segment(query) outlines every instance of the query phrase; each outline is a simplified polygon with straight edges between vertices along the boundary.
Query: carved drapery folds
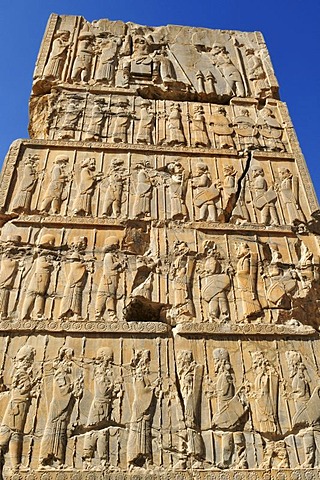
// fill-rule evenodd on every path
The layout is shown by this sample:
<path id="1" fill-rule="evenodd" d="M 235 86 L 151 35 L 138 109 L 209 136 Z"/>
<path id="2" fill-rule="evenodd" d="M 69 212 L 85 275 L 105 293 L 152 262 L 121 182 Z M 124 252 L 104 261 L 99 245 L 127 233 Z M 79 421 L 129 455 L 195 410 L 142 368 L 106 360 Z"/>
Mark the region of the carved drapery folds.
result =
<path id="1" fill-rule="evenodd" d="M 285 104 L 278 99 L 278 87 L 261 34 L 173 26 L 149 27 L 118 21 L 100 20 L 90 23 L 81 17 L 52 15 L 38 56 L 30 102 L 30 139 L 13 143 L 6 160 L 0 185 L 0 478 L 51 480 L 151 478 L 221 480 L 312 479 L 320 465 L 319 434 L 319 241 L 309 229 L 317 203 Z"/>

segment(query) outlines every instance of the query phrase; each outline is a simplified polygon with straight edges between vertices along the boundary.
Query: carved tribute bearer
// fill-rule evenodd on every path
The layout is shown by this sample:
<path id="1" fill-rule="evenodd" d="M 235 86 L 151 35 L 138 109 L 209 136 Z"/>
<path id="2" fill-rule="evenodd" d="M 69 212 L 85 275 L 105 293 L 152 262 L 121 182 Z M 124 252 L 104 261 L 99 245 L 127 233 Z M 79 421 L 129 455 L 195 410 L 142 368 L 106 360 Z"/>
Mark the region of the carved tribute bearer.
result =
<path id="1" fill-rule="evenodd" d="M 0 186 L 0 480 L 161 480 L 309 480 L 319 478 L 320 454 L 320 241 L 320 210 L 286 106 L 280 98 L 277 80 L 261 33 L 167 25 L 152 27 L 101 18 L 90 23 L 83 16 L 51 15 L 36 64 L 30 102 L 30 139 L 14 141 L 4 162 Z"/>

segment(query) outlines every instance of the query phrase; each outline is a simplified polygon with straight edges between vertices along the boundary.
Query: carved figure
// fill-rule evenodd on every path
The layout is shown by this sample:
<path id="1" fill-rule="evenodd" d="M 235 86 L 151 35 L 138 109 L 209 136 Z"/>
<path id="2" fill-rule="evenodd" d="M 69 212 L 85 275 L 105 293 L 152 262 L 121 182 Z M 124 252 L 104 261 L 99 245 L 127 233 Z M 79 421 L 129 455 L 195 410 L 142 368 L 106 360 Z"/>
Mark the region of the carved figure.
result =
<path id="1" fill-rule="evenodd" d="M 190 458 L 191 465 L 189 466 L 193 469 L 201 468 L 204 457 L 205 450 L 200 427 L 201 405 L 201 397 L 203 374 L 203 366 L 194 361 L 192 352 L 189 350 L 182 350 L 178 352 L 177 360 L 178 374 L 181 394 L 184 406 L 184 418 L 186 430 L 185 435 L 180 434 L 182 441 L 180 446 L 181 456 L 180 460 L 172 467 L 176 470 L 187 469 L 187 459 Z"/>
<path id="2" fill-rule="evenodd" d="M 296 221 L 301 222 L 305 222 L 305 217 L 300 207 L 299 200 L 299 185 L 297 177 L 295 177 L 289 169 L 285 167 L 278 168 L 279 176 L 279 182 L 276 186 L 276 191 L 277 191 L 283 207 L 286 214 L 287 220 L 291 225 Z"/>
<path id="3" fill-rule="evenodd" d="M 290 309 L 292 305 L 292 297 L 298 287 L 297 272 L 282 262 L 282 256 L 277 245 L 271 242 L 269 245 L 272 255 L 271 261 L 268 267 L 266 276 L 269 280 L 269 284 L 266 291 L 266 295 L 269 308 L 271 309 L 271 313 L 274 323 L 278 320 L 279 313 L 276 309 Z"/>
<path id="4" fill-rule="evenodd" d="M 84 444 L 82 457 L 84 464 L 84 469 L 90 469 L 92 465 L 92 461 L 96 450 L 101 468 L 107 468 L 109 461 L 109 432 L 107 427 L 111 425 L 111 419 L 114 400 L 119 396 L 120 390 L 120 385 L 115 378 L 113 368 L 113 351 L 107 347 L 103 347 L 98 349 L 94 364 L 94 395 L 87 419 L 86 428 L 91 428 L 92 430 L 85 434 Z"/>
<path id="5" fill-rule="evenodd" d="M 234 142 L 232 137 L 233 129 L 232 125 L 226 115 L 226 111 L 224 107 L 219 107 L 216 113 L 212 115 L 210 123 L 214 136 L 216 148 L 231 149 L 235 148 Z"/>
<path id="6" fill-rule="evenodd" d="M 207 131 L 204 112 L 203 106 L 195 104 L 192 118 L 191 123 L 192 130 L 193 136 L 193 145 L 196 147 L 210 147 L 210 142 Z"/>
<path id="7" fill-rule="evenodd" d="M 39 159 L 39 155 L 29 155 L 25 160 L 24 165 L 21 176 L 18 186 L 16 190 L 17 192 L 13 200 L 12 209 L 14 212 L 27 214 L 31 212 L 31 204 L 32 196 L 34 192 L 38 178 L 38 175 L 36 170 L 36 166 Z"/>
<path id="8" fill-rule="evenodd" d="M 185 242 L 177 240 L 174 244 L 173 251 L 175 258 L 173 262 L 171 263 L 169 273 L 169 278 L 172 282 L 173 297 L 172 318 L 176 323 L 187 320 L 194 316 L 194 307 L 192 299 L 191 284 L 191 280 L 193 272 L 193 262 L 190 257 L 190 250 L 188 246 Z"/>
<path id="9" fill-rule="evenodd" d="M 122 42 L 121 39 L 114 36 L 110 34 L 107 34 L 107 38 L 103 40 L 99 45 L 99 55 L 95 77 L 98 82 L 104 83 L 107 85 L 114 85 L 116 71 L 117 61 L 117 55 Z"/>
<path id="10" fill-rule="evenodd" d="M 82 30 L 78 37 L 78 41 L 77 52 L 72 70 L 71 76 L 71 80 L 75 82 L 80 82 L 80 81 L 85 83 L 89 81 L 91 72 L 92 62 L 94 54 L 94 50 L 92 45 L 94 37 L 90 32 L 86 30 Z"/>
<path id="11" fill-rule="evenodd" d="M 231 221 L 235 221 L 235 223 L 250 222 L 250 215 L 246 205 L 246 188 L 244 178 L 242 181 L 242 187 L 238 199 L 236 196 L 238 190 L 237 171 L 235 170 L 233 165 L 224 165 L 223 170 L 224 178 L 222 186 L 223 204 L 224 215 L 229 217 Z"/>
<path id="12" fill-rule="evenodd" d="M 34 261 L 28 277 L 27 276 L 28 282 L 25 291 L 25 295 L 21 310 L 21 318 L 24 319 L 29 318 L 33 310 L 39 319 L 43 316 L 44 312 L 46 297 L 54 267 L 54 261 L 57 257 L 57 253 L 54 248 L 55 242 L 55 237 L 50 234 L 46 234 L 41 237 L 38 245 L 35 249 L 34 254 Z"/>
<path id="13" fill-rule="evenodd" d="M 300 352 L 294 351 L 286 351 L 286 358 L 288 365 L 291 382 L 292 393 L 291 394 L 293 398 L 296 412 L 293 418 L 293 425 L 301 423 L 301 416 L 306 418 L 310 421 L 303 426 L 308 427 L 299 432 L 299 436 L 303 438 L 303 442 L 305 461 L 301 464 L 301 468 L 313 468 L 315 465 L 316 453 L 318 453 L 317 442 L 315 442 L 315 431 L 318 436 L 319 420 L 312 423 L 312 419 L 316 420 L 318 413 L 315 402 L 310 401 L 312 393 L 311 392 L 311 380 L 307 370 L 307 368 L 303 362 Z M 308 418 L 307 412 L 313 410 L 313 414 Z M 317 388 L 316 390 L 316 395 L 318 396 Z M 307 424 L 310 422 L 313 426 Z"/>
<path id="14" fill-rule="evenodd" d="M 252 172 L 252 176 L 253 180 L 251 185 L 254 197 L 253 202 L 254 206 L 260 213 L 259 223 L 267 225 L 279 225 L 279 220 L 276 209 L 275 204 L 277 200 L 277 195 L 272 186 L 268 188 L 267 182 L 264 176 L 264 170 L 259 166 L 255 166 L 251 168 Z"/>
<path id="15" fill-rule="evenodd" d="M 80 397 L 82 393 L 82 379 L 73 380 L 73 361 L 74 353 L 72 348 L 64 346 L 59 349 L 57 358 L 52 363 L 53 384 L 52 391 L 52 399 L 50 403 L 45 429 L 42 438 L 39 457 L 39 469 L 44 468 L 49 465 L 50 467 L 62 468 L 64 464 L 67 444 L 67 431 L 72 411 L 74 407 L 76 399 Z"/>
<path id="16" fill-rule="evenodd" d="M 101 181 L 101 173 L 95 174 L 96 162 L 94 158 L 86 158 L 81 161 L 81 165 L 80 180 L 77 186 L 77 189 L 73 204 L 73 215 L 83 215 L 87 216 L 91 215 L 92 211 L 92 198 L 96 185 L 97 181 Z"/>
<path id="17" fill-rule="evenodd" d="M 128 101 L 126 98 L 125 100 L 119 101 L 117 105 L 118 107 L 115 114 L 114 120 L 114 124 L 111 139 L 113 143 L 128 143 L 128 130 L 130 126 L 132 115 L 128 110 Z"/>
<path id="18" fill-rule="evenodd" d="M 83 114 L 83 111 L 81 107 L 80 102 L 84 99 L 78 95 L 74 95 L 66 98 L 66 107 L 64 113 L 63 121 L 61 126 L 61 130 L 58 136 L 58 139 L 74 139 L 76 132 L 78 128 L 78 124 Z"/>
<path id="19" fill-rule="evenodd" d="M 104 99 L 100 98 L 94 100 L 94 105 L 91 113 L 91 117 L 88 129 L 84 135 L 84 139 L 86 140 L 101 141 L 102 137 L 102 133 L 104 126 L 106 118 L 106 112 L 104 108 L 105 104 Z"/>
<path id="20" fill-rule="evenodd" d="M 283 132 L 283 128 L 278 121 L 272 109 L 267 107 L 260 110 L 257 121 L 257 127 L 260 134 L 259 140 L 263 149 L 280 152 L 285 152 L 286 148 L 282 140 Z"/>
<path id="21" fill-rule="evenodd" d="M 152 145 L 153 143 L 153 139 L 152 135 L 154 127 L 155 121 L 155 116 L 151 109 L 151 102 L 148 100 L 142 100 L 140 103 L 140 116 L 137 135 L 136 138 L 136 142 L 141 144 Z"/>
<path id="22" fill-rule="evenodd" d="M 103 263 L 103 268 L 97 292 L 95 309 L 97 318 L 102 317 L 105 309 L 107 315 L 107 319 L 113 321 L 117 320 L 116 310 L 117 290 L 119 279 L 119 275 L 125 266 L 119 259 L 117 252 L 119 245 L 119 238 L 110 235 L 105 241 L 104 251 L 105 253 Z"/>
<path id="23" fill-rule="evenodd" d="M 0 445 L 1 465 L 3 460 L 3 456 L 8 450 L 11 463 L 12 473 L 16 472 L 19 468 L 21 462 L 22 446 L 24 430 L 27 417 L 32 398 L 37 393 L 33 390 L 38 380 L 33 378 L 33 364 L 36 352 L 34 348 L 29 345 L 24 345 L 18 351 L 13 361 L 13 368 L 11 376 L 11 387 L 9 400 L 1 421 L 0 430 Z M 2 464 L 0 467 L 0 474 L 2 478 Z"/>
<path id="24" fill-rule="evenodd" d="M 87 237 L 78 237 L 80 238 L 75 238 L 71 245 L 71 250 L 72 252 L 70 256 L 66 258 L 66 262 L 69 264 L 60 308 L 59 318 L 68 317 L 73 317 L 76 319 L 82 316 L 82 300 L 83 290 L 86 282 L 88 269 L 83 257 L 84 252 L 87 246 Z"/>
<path id="25" fill-rule="evenodd" d="M 168 116 L 168 120 L 167 124 L 169 137 L 166 143 L 170 146 L 182 146 L 186 145 L 186 141 L 183 129 L 181 111 L 180 104 L 170 103 L 170 112 Z"/>
<path id="26" fill-rule="evenodd" d="M 65 171 L 65 167 L 69 160 L 69 157 L 65 155 L 58 155 L 54 160 L 49 183 L 40 206 L 41 213 L 44 213 L 50 211 L 54 214 L 59 214 L 61 207 L 63 193 L 64 189 L 68 176 Z"/>
<path id="27" fill-rule="evenodd" d="M 262 308 L 257 295 L 257 254 L 252 253 L 247 243 L 241 241 L 237 246 L 237 257 L 238 259 L 235 276 L 238 290 L 240 297 L 242 310 L 241 319 L 243 321 L 249 321 L 259 315 L 262 309 Z"/>
<path id="28" fill-rule="evenodd" d="M 45 67 L 43 75 L 45 78 L 58 80 L 62 80 L 62 74 L 65 64 L 67 57 L 68 51 L 71 45 L 69 40 L 70 38 L 70 32 L 65 30 L 61 30 L 56 32 L 52 45 L 49 58 Z"/>
<path id="29" fill-rule="evenodd" d="M 242 150 L 253 149 L 259 148 L 259 144 L 257 136 L 258 134 L 257 128 L 254 120 L 250 117 L 250 113 L 248 109 L 244 108 L 241 111 L 241 115 L 234 118 L 233 123 L 234 130 L 238 137 L 239 145 Z"/>
<path id="30" fill-rule="evenodd" d="M 299 261 L 297 267 L 302 283 L 303 287 L 309 289 L 311 286 L 315 276 L 314 269 L 314 255 L 303 242 L 301 242 L 300 249 L 300 256 Z"/>
<path id="31" fill-rule="evenodd" d="M 163 45 L 157 49 L 151 37 L 146 38 L 143 34 L 136 34 L 132 40 L 132 52 L 131 59 L 125 61 L 123 66 L 124 86 L 129 86 L 130 80 L 137 81 L 152 81 L 155 83 L 161 83 L 166 87 L 175 80 L 175 72 L 173 66 Z"/>
<path id="32" fill-rule="evenodd" d="M 222 445 L 221 446 L 221 461 L 217 463 L 217 467 L 223 469 L 227 468 L 244 469 L 248 468 L 245 438 L 240 428 L 242 429 L 246 419 L 247 407 L 236 392 L 234 375 L 227 350 L 223 348 L 218 348 L 213 351 L 213 355 L 215 371 L 214 393 L 217 403 L 217 409 L 212 418 L 212 425 L 215 430 L 220 432 Z"/>
<path id="33" fill-rule="evenodd" d="M 230 320 L 229 305 L 227 293 L 230 288 L 230 268 L 224 268 L 222 264 L 222 259 L 215 243 L 210 241 L 205 243 L 204 252 L 205 258 L 204 267 L 201 272 L 202 298 L 206 303 L 208 308 L 208 318 L 209 322 L 226 322 Z"/>
<path id="34" fill-rule="evenodd" d="M 127 448 L 127 462 L 130 471 L 135 467 L 144 467 L 148 468 L 152 463 L 153 458 L 152 453 L 152 424 L 156 403 L 155 389 L 159 381 L 158 378 L 155 382 L 151 383 L 149 376 L 150 372 L 150 350 L 136 350 L 130 364 L 132 379 L 133 383 L 134 397 L 132 405 Z"/>
<path id="35" fill-rule="evenodd" d="M 170 218 L 174 220 L 186 218 L 188 217 L 188 213 L 185 201 L 187 182 L 186 174 L 184 169 L 182 165 L 179 161 L 175 161 L 167 164 L 167 170 L 170 176 L 167 182 L 167 186 L 169 191 L 170 203 Z"/>
<path id="36" fill-rule="evenodd" d="M 8 238 L 6 242 L 3 243 L 2 248 L 2 254 L 0 264 L 0 318 L 4 318 L 8 317 L 9 302 L 10 298 L 10 294 L 13 288 L 18 271 L 19 267 L 19 260 L 20 254 L 19 250 L 19 245 L 21 241 L 21 237 L 17 235 Z"/>
<path id="37" fill-rule="evenodd" d="M 252 366 L 255 379 L 252 387 L 253 399 L 252 411 L 253 415 L 253 421 L 255 429 L 262 434 L 273 434 L 278 432 L 278 415 L 277 411 L 278 401 L 278 389 L 279 379 L 275 370 L 268 360 L 260 350 L 255 352 L 251 352 L 252 360 Z"/>
<path id="38" fill-rule="evenodd" d="M 243 97 L 245 93 L 243 80 L 240 72 L 232 62 L 229 55 L 229 52 L 227 51 L 225 46 L 218 43 L 215 43 L 212 47 L 211 52 L 212 56 L 211 57 L 213 63 L 222 78 L 224 84 L 224 88 L 222 92 L 223 95 Z"/>
<path id="39" fill-rule="evenodd" d="M 247 68 L 246 70 L 248 79 L 252 82 L 252 91 L 253 95 L 257 98 L 266 98 L 271 95 L 270 87 L 268 86 L 267 81 L 266 73 L 264 69 L 263 63 L 259 55 L 253 50 L 255 49 L 248 47 L 245 52 L 246 54 L 245 60 L 246 59 Z"/>
<path id="40" fill-rule="evenodd" d="M 102 212 L 102 216 L 106 217 L 110 216 L 114 218 L 118 218 L 121 214 L 121 210 L 123 189 L 127 176 L 124 172 L 123 166 L 123 162 L 116 158 L 111 161 L 111 164 L 107 174 L 106 179 L 103 204 Z"/>
<path id="41" fill-rule="evenodd" d="M 150 217 L 151 211 L 151 201 L 153 190 L 155 183 L 154 177 L 155 173 L 151 169 L 149 161 L 146 161 L 145 164 L 139 163 L 134 167 L 137 171 L 135 198 L 133 208 L 133 218 Z"/>
<path id="42" fill-rule="evenodd" d="M 196 220 L 205 221 L 217 221 L 218 217 L 218 213 L 216 204 L 220 198 L 220 191 L 219 184 L 215 185 L 212 183 L 212 179 L 207 165 L 200 161 L 196 166 L 196 171 L 191 180 L 191 184 L 194 190 L 194 194 L 193 198 L 196 211 Z"/>

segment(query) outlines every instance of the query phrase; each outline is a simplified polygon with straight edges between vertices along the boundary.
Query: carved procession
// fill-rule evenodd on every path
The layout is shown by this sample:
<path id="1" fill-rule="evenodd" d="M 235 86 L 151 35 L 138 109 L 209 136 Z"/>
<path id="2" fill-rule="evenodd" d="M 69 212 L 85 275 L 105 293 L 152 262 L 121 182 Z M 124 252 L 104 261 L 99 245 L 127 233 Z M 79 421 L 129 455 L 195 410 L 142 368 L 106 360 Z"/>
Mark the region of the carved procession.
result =
<path id="1" fill-rule="evenodd" d="M 83 17 L 51 15 L 36 63 L 30 101 L 30 138 L 14 141 L 4 162 L 0 186 L 0 478 L 35 480 L 199 478 L 205 480 L 305 480 L 318 478 L 320 466 L 320 347 L 318 202 L 285 104 L 281 101 L 270 58 L 261 34 L 175 26 L 151 27 L 103 19 L 89 23 Z"/>

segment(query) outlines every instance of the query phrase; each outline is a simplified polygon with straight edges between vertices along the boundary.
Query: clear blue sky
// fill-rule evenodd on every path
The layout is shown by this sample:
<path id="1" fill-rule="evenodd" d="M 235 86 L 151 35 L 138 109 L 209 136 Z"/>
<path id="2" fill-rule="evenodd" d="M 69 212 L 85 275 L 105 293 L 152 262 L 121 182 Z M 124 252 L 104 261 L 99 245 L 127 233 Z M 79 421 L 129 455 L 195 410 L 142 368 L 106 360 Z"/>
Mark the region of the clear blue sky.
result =
<path id="1" fill-rule="evenodd" d="M 320 194 L 319 166 L 320 160 L 319 132 L 320 88 L 320 0 L 200 0 L 196 1 L 184 0 L 59 0 L 0 0 L 0 42 L 1 46 L 0 101 L 1 108 L 0 123 L 0 161 L 2 162 L 11 142 L 17 138 L 27 138 L 28 112 L 28 102 L 34 65 L 48 18 L 51 13 L 81 15 L 90 21 L 101 18 L 128 21 L 149 25 L 177 24 L 212 28 L 251 31 L 257 30 L 263 32 L 280 86 L 281 99 L 287 103 L 304 154 L 319 198 Z"/>

